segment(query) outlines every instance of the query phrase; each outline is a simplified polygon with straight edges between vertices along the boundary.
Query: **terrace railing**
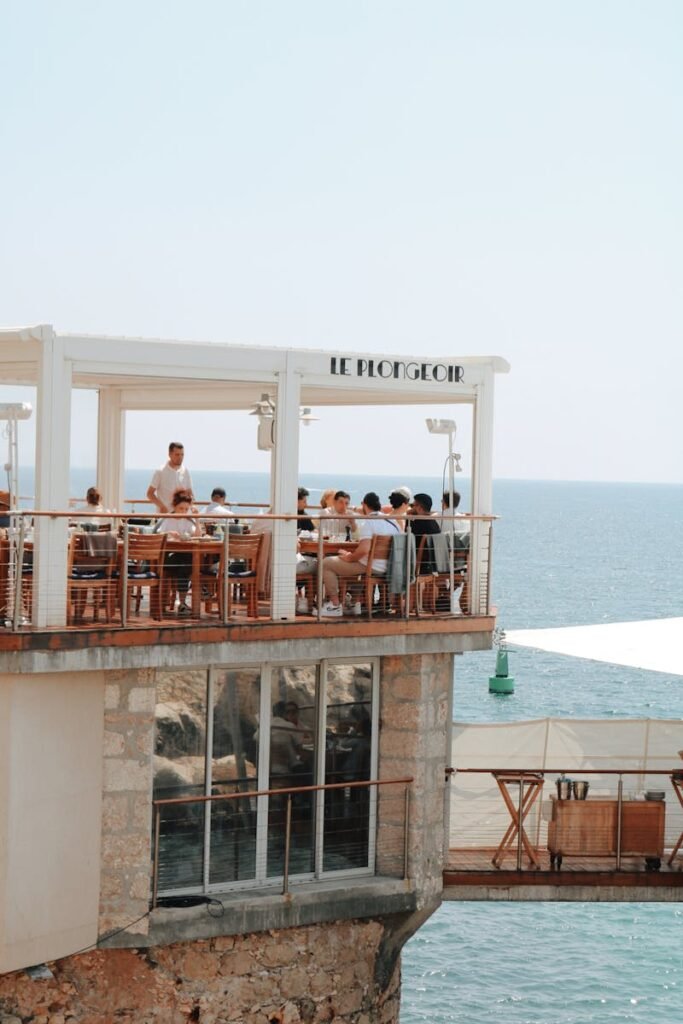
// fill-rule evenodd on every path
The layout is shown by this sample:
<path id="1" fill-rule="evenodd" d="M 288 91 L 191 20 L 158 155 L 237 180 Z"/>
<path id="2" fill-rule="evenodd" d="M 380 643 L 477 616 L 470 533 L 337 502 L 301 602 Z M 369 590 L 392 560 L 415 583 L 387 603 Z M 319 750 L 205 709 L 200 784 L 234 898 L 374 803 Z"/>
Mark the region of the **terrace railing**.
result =
<path id="1" fill-rule="evenodd" d="M 263 888 L 287 893 L 293 880 L 320 881 L 346 874 L 408 879 L 411 777 L 382 780 L 375 780 L 257 790 L 251 779 L 237 780 L 209 795 L 196 795 L 154 800 L 152 883 L 152 907 L 165 895 L 203 893 L 234 888 Z"/>
<path id="2" fill-rule="evenodd" d="M 14 632 L 40 628 L 72 629 L 211 624 L 256 626 L 274 622 L 329 622 L 320 615 L 325 595 L 323 572 L 324 557 L 357 544 L 344 517 L 326 517 L 326 535 L 321 529 L 308 533 L 296 530 L 299 517 L 239 512 L 226 516 L 193 515 L 203 532 L 200 539 L 167 538 L 160 562 L 149 540 L 150 557 L 143 557 L 144 538 L 155 536 L 160 517 L 149 514 L 91 513 L 80 511 L 62 512 L 26 511 L 11 513 L 9 528 L 0 532 L 0 622 Z M 449 619 L 465 615 L 489 615 L 493 517 L 458 517 L 456 530 L 424 539 L 398 531 L 386 574 L 366 574 L 343 582 L 345 618 L 359 612 L 363 619 L 386 617 L 406 620 L 424 617 Z M 177 606 L 189 585 L 188 610 Z"/>
<path id="3" fill-rule="evenodd" d="M 464 872 L 500 871 L 575 870 L 601 872 L 679 870 L 683 867 L 683 770 L 644 769 L 571 769 L 571 778 L 559 769 L 461 769 L 451 770 L 451 818 L 449 869 Z"/>

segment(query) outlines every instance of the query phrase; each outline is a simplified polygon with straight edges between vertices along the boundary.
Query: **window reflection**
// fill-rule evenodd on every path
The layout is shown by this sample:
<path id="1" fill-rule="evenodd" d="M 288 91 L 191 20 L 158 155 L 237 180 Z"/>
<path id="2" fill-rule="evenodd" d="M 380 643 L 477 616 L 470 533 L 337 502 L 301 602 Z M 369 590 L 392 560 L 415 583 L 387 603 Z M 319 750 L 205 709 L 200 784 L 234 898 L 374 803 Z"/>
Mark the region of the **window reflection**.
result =
<path id="1" fill-rule="evenodd" d="M 206 711 L 207 675 L 205 671 L 160 672 L 157 678 L 157 702 L 155 712 L 155 748 L 153 789 L 154 799 L 173 799 L 203 795 L 205 791 L 206 756 Z M 204 805 L 199 802 L 166 806 L 161 811 L 159 846 L 160 850 L 158 886 L 161 891 L 200 886 L 202 882 L 204 846 Z"/>
<path id="2" fill-rule="evenodd" d="M 317 666 L 291 667 L 273 668 L 271 679 L 270 767 L 268 788 L 275 790 L 313 786 L 316 781 Z M 315 851 L 315 794 L 311 792 L 294 793 L 291 798 L 291 823 L 290 870 L 292 874 L 304 874 L 314 871 Z M 268 830 L 268 876 L 283 874 L 287 797 L 274 793 L 269 799 Z"/>
<path id="3" fill-rule="evenodd" d="M 260 692 L 260 669 L 216 671 L 213 681 L 213 725 L 210 773 L 211 795 L 246 794 L 238 798 L 211 803 L 211 833 L 210 882 L 238 881 L 256 877 L 257 800 L 247 794 L 257 790 L 258 742 L 258 719 Z"/>
<path id="4" fill-rule="evenodd" d="M 326 783 L 352 783 L 369 780 L 371 776 L 372 738 L 372 666 L 368 664 L 334 665 L 328 667 L 325 683 L 326 693 Z M 370 797 L 368 787 L 348 786 L 326 792 L 323 867 L 326 871 L 367 866 L 369 855 L 369 831 Z"/>
<path id="5" fill-rule="evenodd" d="M 369 781 L 373 772 L 373 663 L 326 664 L 323 676 L 320 665 L 276 666 L 267 670 L 270 685 L 264 722 L 260 722 L 262 667 L 192 671 L 178 670 L 158 673 L 154 775 L 154 799 L 197 797 L 230 797 L 209 802 L 173 804 L 162 809 L 160 833 L 158 888 L 161 893 L 201 891 L 211 886 L 282 876 L 284 869 L 287 805 L 291 807 L 289 871 L 291 877 L 370 867 L 373 848 L 370 826 L 376 803 L 375 792 L 353 783 Z M 267 746 L 268 774 L 259 779 L 259 749 L 264 742 Z M 321 784 L 335 784 L 339 787 L 325 792 L 306 790 Z M 255 798 L 256 790 L 271 790 L 270 797 Z"/>

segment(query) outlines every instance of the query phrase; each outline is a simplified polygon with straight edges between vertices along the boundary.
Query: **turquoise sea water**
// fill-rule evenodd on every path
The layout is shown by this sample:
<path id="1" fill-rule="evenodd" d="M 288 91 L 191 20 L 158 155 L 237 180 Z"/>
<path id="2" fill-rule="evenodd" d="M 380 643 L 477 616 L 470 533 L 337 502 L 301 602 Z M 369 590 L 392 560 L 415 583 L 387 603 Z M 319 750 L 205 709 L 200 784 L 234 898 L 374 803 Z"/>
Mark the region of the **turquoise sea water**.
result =
<path id="1" fill-rule="evenodd" d="M 462 903 L 444 905 L 404 948 L 401 1024 L 613 1024 L 679 1024 L 683 1019 L 682 904 L 546 904 Z M 683 486 L 553 483 L 503 481 L 495 484 L 495 510 L 501 517 L 494 534 L 494 596 L 499 609 L 499 624 L 506 629 L 631 620 L 683 614 Z M 491 652 L 457 658 L 454 698 L 455 718 L 470 721 L 503 721 L 552 715 L 580 717 L 682 717 L 683 679 L 533 652 L 516 652 L 510 656 L 517 691 L 510 697 L 489 696 L 486 682 L 495 662 Z M 303 473 L 300 480 L 310 488 L 312 502 L 324 486 L 344 486 L 356 502 L 366 490 L 375 489 L 384 498 L 399 483 L 437 495 L 442 481 L 431 478 L 336 478 Z M 194 473 L 196 496 L 207 499 L 213 484 L 223 484 L 234 501 L 267 501 L 268 481 L 263 474 Z M 143 496 L 151 474 L 137 470 L 127 476 L 126 496 Z M 80 495 L 93 480 L 91 471 L 75 470 L 71 494 Z M 22 476 L 22 493 L 31 493 L 30 473 Z M 466 502 L 469 481 L 456 480 Z"/>
<path id="2" fill-rule="evenodd" d="M 558 904 L 452 903 L 443 906 L 404 948 L 401 1024 L 489 1024 L 610 1024 L 614 1022 L 677 1024 L 683 1019 L 683 909 L 681 904 Z M 496 529 L 494 593 L 504 629 L 630 620 L 683 614 L 683 486 L 500 482 L 495 489 L 495 508 L 502 518 Z M 491 652 L 457 658 L 454 696 L 455 718 L 471 721 L 501 721 L 553 715 L 580 717 L 681 717 L 683 713 L 683 678 L 520 650 L 510 656 L 517 689 L 512 697 L 489 696 L 486 681 L 495 664 Z"/>

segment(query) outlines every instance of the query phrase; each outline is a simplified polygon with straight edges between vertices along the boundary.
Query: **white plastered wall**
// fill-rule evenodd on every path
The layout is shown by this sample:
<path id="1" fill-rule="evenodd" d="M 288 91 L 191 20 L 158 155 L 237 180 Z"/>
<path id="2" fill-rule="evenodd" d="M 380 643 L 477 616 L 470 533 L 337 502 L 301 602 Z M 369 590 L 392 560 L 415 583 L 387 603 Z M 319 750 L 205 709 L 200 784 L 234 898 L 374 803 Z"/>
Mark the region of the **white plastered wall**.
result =
<path id="1" fill-rule="evenodd" d="M 0 677 L 0 973 L 68 955 L 96 941 L 99 903 L 104 683 L 102 672 Z"/>

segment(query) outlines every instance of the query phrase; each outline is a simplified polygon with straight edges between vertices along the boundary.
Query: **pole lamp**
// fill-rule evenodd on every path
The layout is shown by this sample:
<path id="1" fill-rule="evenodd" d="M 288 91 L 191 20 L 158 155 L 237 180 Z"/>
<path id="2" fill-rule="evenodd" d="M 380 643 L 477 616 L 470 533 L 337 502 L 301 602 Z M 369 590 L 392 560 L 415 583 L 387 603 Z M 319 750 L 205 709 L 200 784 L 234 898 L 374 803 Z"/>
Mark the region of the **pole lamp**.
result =
<path id="1" fill-rule="evenodd" d="M 8 459 L 4 466 L 8 478 L 9 507 L 11 512 L 17 508 L 19 499 L 18 474 L 18 421 L 29 419 L 32 414 L 32 405 L 28 403 L 0 403 L 0 422 L 5 422 L 4 434 L 8 440 Z"/>
<path id="2" fill-rule="evenodd" d="M 454 514 L 454 472 L 461 472 L 462 468 L 460 464 L 461 454 L 453 452 L 454 440 L 457 428 L 455 421 L 450 419 L 441 419 L 427 418 L 426 423 L 429 433 L 434 434 L 448 435 L 448 483 L 449 507 L 451 518 Z M 450 604 L 451 614 L 460 614 L 459 598 L 460 594 L 460 587 L 456 595 L 454 584 L 454 547 L 452 534 L 453 530 L 451 521 L 451 542 L 449 548 Z"/>

